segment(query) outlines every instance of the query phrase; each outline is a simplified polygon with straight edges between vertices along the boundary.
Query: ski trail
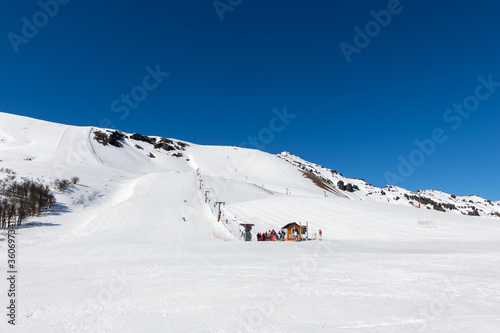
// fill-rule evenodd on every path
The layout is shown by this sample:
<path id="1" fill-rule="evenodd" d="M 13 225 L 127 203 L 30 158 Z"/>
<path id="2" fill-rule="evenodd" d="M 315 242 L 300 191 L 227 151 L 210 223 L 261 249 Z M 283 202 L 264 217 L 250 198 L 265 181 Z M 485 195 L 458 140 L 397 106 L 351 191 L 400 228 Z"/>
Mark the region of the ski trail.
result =
<path id="1" fill-rule="evenodd" d="M 90 153 L 96 160 L 102 164 L 104 164 L 104 163 L 100 157 L 97 154 L 92 144 L 92 140 L 91 136 L 94 131 L 94 129 L 95 128 L 91 127 L 88 132 L 86 143 Z"/>
<path id="2" fill-rule="evenodd" d="M 91 129 L 76 127 L 67 127 L 64 131 L 59 140 L 59 142 L 53 153 L 51 160 L 52 165 L 59 168 L 62 167 L 61 162 L 62 160 L 64 162 L 65 168 L 74 168 L 88 161 L 93 160 L 91 152 L 88 147 L 88 136 L 87 134 Z"/>

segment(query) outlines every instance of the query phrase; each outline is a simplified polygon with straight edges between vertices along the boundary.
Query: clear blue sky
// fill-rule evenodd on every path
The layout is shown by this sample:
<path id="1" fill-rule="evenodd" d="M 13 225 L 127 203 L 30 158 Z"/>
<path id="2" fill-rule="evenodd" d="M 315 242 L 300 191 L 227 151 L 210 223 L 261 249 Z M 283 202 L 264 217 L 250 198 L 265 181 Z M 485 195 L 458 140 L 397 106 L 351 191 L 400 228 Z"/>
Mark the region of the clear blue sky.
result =
<path id="1" fill-rule="evenodd" d="M 386 186 L 388 172 L 399 177 L 394 183 L 412 190 L 434 188 L 460 195 L 477 194 L 500 201 L 499 153 L 500 87 L 479 88 L 480 100 L 475 96 L 480 76 L 500 83 L 500 3 L 494 0 L 474 1 L 392 1 L 311 1 L 220 0 L 218 13 L 211 1 L 62 1 L 55 16 L 43 14 L 37 0 L 6 2 L 0 14 L 2 33 L 0 68 L 0 110 L 7 112 L 73 125 L 102 125 L 103 119 L 122 131 L 178 138 L 201 144 L 239 145 L 250 136 L 262 136 L 256 143 L 266 151 L 276 153 L 287 150 L 306 159 L 341 172 L 346 176 L 363 178 L 374 185 Z M 448 140 L 436 144 L 435 151 L 424 157 L 414 141 L 432 138 L 432 130 L 442 128 Z M 289 114 L 297 115 L 283 129 L 272 110 L 286 106 Z M 169 72 L 158 85 L 148 74 L 147 66 L 154 70 L 158 63 L 161 72 Z M 408 161 L 413 152 L 414 170 L 398 172 L 401 157 Z M 466 100 L 473 112 L 446 111 Z M 356 35 L 355 26 L 365 33 L 368 26 L 370 42 Z M 381 13 L 377 24 L 371 12 L 389 9 L 390 17 Z M 139 102 L 119 100 L 133 91 Z M 341 48 L 349 43 L 349 64 Z M 46 11 L 55 11 L 52 1 L 41 0 L 50 4 Z M 30 29 L 34 21 L 39 27 L 36 33 Z M 266 140 L 271 132 L 274 140 Z"/>

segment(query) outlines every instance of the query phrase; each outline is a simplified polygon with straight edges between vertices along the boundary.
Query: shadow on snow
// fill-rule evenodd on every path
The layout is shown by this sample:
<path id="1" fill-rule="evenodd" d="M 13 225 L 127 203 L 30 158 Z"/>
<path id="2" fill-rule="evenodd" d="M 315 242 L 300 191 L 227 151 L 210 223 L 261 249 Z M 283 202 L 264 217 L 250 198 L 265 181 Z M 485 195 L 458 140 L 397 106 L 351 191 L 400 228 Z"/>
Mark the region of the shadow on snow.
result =
<path id="1" fill-rule="evenodd" d="M 42 216 L 57 216 L 62 215 L 62 214 L 71 212 L 71 210 L 66 206 L 62 204 L 58 203 L 57 203 L 53 205 L 53 207 L 48 211 L 43 213 Z"/>

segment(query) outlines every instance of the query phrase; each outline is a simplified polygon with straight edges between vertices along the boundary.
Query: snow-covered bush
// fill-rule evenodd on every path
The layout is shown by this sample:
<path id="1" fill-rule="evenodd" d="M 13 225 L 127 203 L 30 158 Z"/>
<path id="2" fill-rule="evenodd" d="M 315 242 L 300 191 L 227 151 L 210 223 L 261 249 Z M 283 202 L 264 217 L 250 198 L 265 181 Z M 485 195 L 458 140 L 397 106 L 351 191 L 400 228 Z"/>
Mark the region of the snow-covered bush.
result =
<path id="1" fill-rule="evenodd" d="M 67 190 L 71 184 L 71 181 L 66 179 L 56 179 L 53 184 L 54 188 L 60 192 L 63 192 Z"/>

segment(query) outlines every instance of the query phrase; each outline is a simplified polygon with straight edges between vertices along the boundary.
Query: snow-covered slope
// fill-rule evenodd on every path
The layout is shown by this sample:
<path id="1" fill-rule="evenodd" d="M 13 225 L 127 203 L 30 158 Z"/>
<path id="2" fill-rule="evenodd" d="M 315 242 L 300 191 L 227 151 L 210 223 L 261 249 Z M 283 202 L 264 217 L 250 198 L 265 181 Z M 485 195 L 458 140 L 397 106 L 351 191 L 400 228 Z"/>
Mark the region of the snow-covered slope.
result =
<path id="1" fill-rule="evenodd" d="M 433 209 L 442 212 L 448 212 L 465 215 L 500 217 L 500 202 L 493 202 L 475 195 L 465 196 L 457 196 L 434 190 L 424 190 L 417 192 L 413 192 L 397 186 L 388 185 L 384 188 L 378 188 L 373 186 L 362 179 L 347 178 L 333 170 L 324 168 L 323 166 L 308 162 L 288 152 L 284 152 L 278 155 L 278 156 L 301 169 L 306 174 L 318 178 L 325 190 L 339 196 L 357 200 L 366 200 L 380 202 L 396 203 L 402 205 L 407 205 L 418 208 L 420 203 L 420 207 L 426 209 Z M 352 185 L 351 190 L 344 188 L 348 184 Z"/>
<path id="2" fill-rule="evenodd" d="M 17 246 L 19 259 L 17 328 L 29 332 L 141 332 L 145 331 L 198 332 L 272 331 L 399 332 L 437 331 L 496 332 L 499 326 L 500 254 L 500 220 L 488 215 L 498 209 L 498 203 L 490 204 L 478 197 L 455 198 L 438 191 L 424 191 L 421 196 L 442 204 L 450 203 L 464 208 L 442 212 L 431 209 L 416 209 L 410 191 L 394 187 L 378 189 L 361 180 L 349 179 L 287 153 L 277 156 L 254 150 L 235 147 L 203 146 L 177 140 L 127 133 L 112 146 L 112 130 L 61 125 L 0 112 L 0 170 L 14 170 L 16 179 L 31 177 L 50 184 L 57 178 L 79 177 L 79 182 L 62 193 L 55 192 L 58 203 L 51 211 L 25 222 L 17 232 Z M 254 233 L 280 228 L 292 221 L 309 224 L 312 235 L 322 228 L 324 236 L 323 242 L 240 242 L 241 223 L 254 223 Z M 0 258 L 7 258 L 5 232 L 0 235 Z M 359 187 L 352 192 L 338 189 L 339 180 Z M 417 228 L 419 221 L 432 221 L 436 228 Z M 463 216 L 474 205 L 481 216 Z M 2 332 L 13 328 L 3 319 L 0 324 Z M 217 222 L 218 204 L 223 201 L 221 222 Z M 7 295 L 7 283 L 0 285 L 0 295 Z M 3 171 L 0 178 L 13 176 Z"/>

